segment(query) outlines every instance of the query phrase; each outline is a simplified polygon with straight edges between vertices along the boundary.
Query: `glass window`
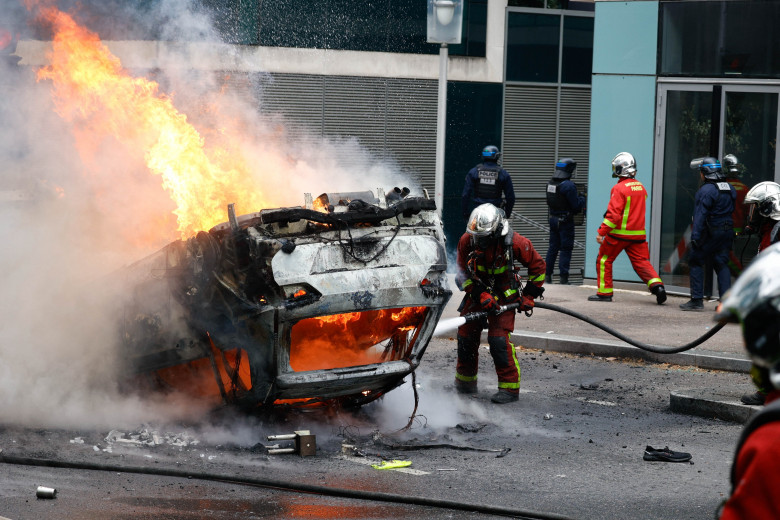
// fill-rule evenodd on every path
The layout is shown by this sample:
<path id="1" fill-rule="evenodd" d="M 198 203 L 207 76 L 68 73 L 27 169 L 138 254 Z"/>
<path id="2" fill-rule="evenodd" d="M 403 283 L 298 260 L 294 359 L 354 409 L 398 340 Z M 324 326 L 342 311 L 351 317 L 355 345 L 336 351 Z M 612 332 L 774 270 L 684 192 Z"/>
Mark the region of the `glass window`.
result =
<path id="1" fill-rule="evenodd" d="M 690 2 L 661 2 L 660 75 L 719 76 L 780 77 L 780 34 L 775 27 L 780 15 L 780 2 L 694 1 Z"/>
<path id="2" fill-rule="evenodd" d="M 661 216 L 660 267 L 660 274 L 666 284 L 684 287 L 689 286 L 689 274 L 686 251 L 686 233 L 691 225 L 695 194 L 699 186 L 699 174 L 689 168 L 692 158 L 709 155 L 711 132 L 712 91 L 669 91 L 667 95 L 665 144 L 663 166 L 663 186 L 662 201 L 664 210 Z"/>
<path id="3" fill-rule="evenodd" d="M 593 36 L 594 18 L 579 16 L 564 16 L 564 24 L 561 79 L 562 83 L 590 84 L 592 72 L 593 42 Z"/>
<path id="4" fill-rule="evenodd" d="M 554 15 L 510 12 L 508 18 L 506 62 L 506 81 L 546 82 L 558 82 L 558 66 L 560 23 L 560 16 Z"/>

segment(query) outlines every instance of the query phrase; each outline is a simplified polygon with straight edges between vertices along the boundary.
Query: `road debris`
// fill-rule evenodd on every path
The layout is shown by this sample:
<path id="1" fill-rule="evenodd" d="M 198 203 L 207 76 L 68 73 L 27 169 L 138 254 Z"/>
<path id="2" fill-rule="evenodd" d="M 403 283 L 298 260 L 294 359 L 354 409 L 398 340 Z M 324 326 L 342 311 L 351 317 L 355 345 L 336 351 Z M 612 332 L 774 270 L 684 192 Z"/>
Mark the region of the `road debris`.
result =
<path id="1" fill-rule="evenodd" d="M 57 491 L 53 488 L 42 486 L 38 486 L 36 490 L 36 497 L 44 499 L 52 499 L 56 498 Z"/>

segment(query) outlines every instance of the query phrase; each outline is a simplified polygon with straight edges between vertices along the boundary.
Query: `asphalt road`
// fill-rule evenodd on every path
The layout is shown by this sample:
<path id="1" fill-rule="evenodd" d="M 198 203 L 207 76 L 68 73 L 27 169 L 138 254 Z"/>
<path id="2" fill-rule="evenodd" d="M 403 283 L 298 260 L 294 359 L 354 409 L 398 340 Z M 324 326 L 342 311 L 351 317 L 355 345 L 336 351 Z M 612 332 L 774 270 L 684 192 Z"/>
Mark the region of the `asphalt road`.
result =
<path id="1" fill-rule="evenodd" d="M 520 402 L 499 406 L 488 401 L 497 383 L 487 348 L 482 348 L 479 395 L 462 397 L 452 392 L 456 343 L 450 338 L 433 340 L 415 376 L 419 408 L 406 431 L 415 401 L 411 376 L 403 386 L 355 413 L 298 413 L 283 417 L 261 419 L 224 414 L 190 424 L 140 424 L 133 430 L 68 430 L 44 427 L 33 429 L 0 425 L 0 454 L 15 460 L 34 459 L 102 467 L 96 470 L 4 464 L 0 476 L 0 516 L 16 520 L 48 518 L 72 519 L 227 518 L 490 518 L 516 515 L 534 518 L 621 519 L 712 519 L 719 502 L 729 494 L 728 477 L 733 451 L 742 424 L 670 412 L 669 393 L 681 389 L 751 391 L 745 374 L 672 365 L 518 348 L 522 377 Z M 308 429 L 317 437 L 317 453 L 311 457 L 266 454 L 267 436 Z M 362 493 L 381 493 L 388 501 L 418 496 L 462 508 L 434 507 L 281 490 L 289 484 L 316 491 L 323 487 Z M 641 458 L 647 445 L 692 453 L 691 463 L 646 462 Z M 384 459 L 412 461 L 409 468 L 379 471 L 370 465 Z M 55 499 L 36 499 L 39 484 L 58 489 Z M 492 515 L 477 513 L 483 505 Z"/>

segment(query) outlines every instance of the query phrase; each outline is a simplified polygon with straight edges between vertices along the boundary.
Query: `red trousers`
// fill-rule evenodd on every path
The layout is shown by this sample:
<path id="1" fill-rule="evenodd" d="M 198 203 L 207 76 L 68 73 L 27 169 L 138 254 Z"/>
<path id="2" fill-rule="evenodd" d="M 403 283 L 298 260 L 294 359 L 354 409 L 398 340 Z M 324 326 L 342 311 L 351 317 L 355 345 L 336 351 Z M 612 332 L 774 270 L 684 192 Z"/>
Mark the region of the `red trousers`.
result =
<path id="1" fill-rule="evenodd" d="M 611 296 L 613 292 L 613 282 L 612 271 L 613 263 L 620 252 L 625 250 L 637 275 L 645 282 L 650 289 L 663 283 L 649 261 L 649 249 L 646 241 L 633 241 L 617 239 L 607 234 L 599 249 L 596 264 L 598 287 L 597 294 L 604 296 Z"/>
<path id="2" fill-rule="evenodd" d="M 498 381 L 498 388 L 513 393 L 519 393 L 520 369 L 514 345 L 509 340 L 510 334 L 514 330 L 515 318 L 515 311 L 511 310 L 497 315 L 489 315 L 487 319 L 488 325 L 488 340 L 489 350 L 494 363 Z M 483 323 L 476 321 L 465 324 L 458 328 L 458 357 L 456 369 L 456 378 L 467 383 L 476 382 L 478 369 L 479 348 Z M 470 300 L 460 313 L 465 314 L 481 310 L 480 306 Z"/>

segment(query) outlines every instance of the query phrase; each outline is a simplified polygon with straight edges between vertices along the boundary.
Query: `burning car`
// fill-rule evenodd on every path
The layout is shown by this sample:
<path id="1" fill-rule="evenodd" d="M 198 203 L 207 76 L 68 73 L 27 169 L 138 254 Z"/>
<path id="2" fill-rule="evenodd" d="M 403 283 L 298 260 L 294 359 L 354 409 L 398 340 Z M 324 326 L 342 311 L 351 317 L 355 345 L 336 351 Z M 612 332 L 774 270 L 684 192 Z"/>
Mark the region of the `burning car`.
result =
<path id="1" fill-rule="evenodd" d="M 121 323 L 124 360 L 139 381 L 185 391 L 216 405 L 227 401 L 246 408 L 335 404 L 360 407 L 398 386 L 417 368 L 450 295 L 445 272 L 447 267 L 443 230 L 433 201 L 426 196 L 410 196 L 407 188 L 387 192 L 324 193 L 315 199 L 306 193 L 304 206 L 269 209 L 236 217 L 233 204 L 228 206 L 228 221 L 185 240 L 176 241 L 121 271 L 127 288 Z"/>

